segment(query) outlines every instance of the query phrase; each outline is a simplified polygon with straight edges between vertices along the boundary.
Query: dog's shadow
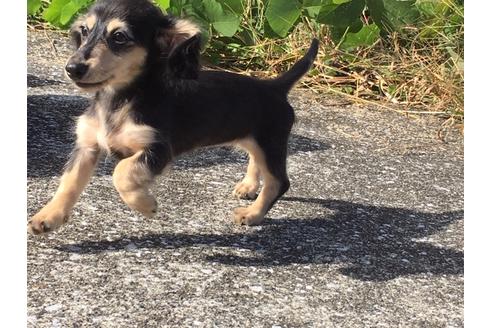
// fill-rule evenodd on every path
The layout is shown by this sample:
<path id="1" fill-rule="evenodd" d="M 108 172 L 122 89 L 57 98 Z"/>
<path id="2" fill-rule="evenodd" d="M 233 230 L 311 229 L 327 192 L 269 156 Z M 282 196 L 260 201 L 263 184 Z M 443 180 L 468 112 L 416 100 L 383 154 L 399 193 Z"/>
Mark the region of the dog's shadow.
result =
<path id="1" fill-rule="evenodd" d="M 284 202 L 306 203 L 310 206 L 321 206 L 326 214 L 308 219 L 296 219 L 292 218 L 268 220 L 262 228 L 246 234 L 190 234 L 176 233 L 154 234 L 141 237 L 129 237 L 111 241 L 85 241 L 75 244 L 62 245 L 57 247 L 60 251 L 87 254 L 122 251 L 132 242 L 138 248 L 157 248 L 174 249 L 205 245 L 211 248 L 214 255 L 203 256 L 203 260 L 235 266 L 285 266 L 294 264 L 341 265 L 340 272 L 344 275 L 362 280 L 383 281 L 414 274 L 449 275 L 463 274 L 464 255 L 462 251 L 435 245 L 428 241 L 422 240 L 446 228 L 454 222 L 463 218 L 463 211 L 457 211 L 441 213 L 426 213 L 400 208 L 379 207 L 343 201 L 293 197 L 285 197 L 279 201 Z M 224 253 L 224 247 L 232 249 L 247 249 L 249 256 L 240 256 Z"/>
<path id="2" fill-rule="evenodd" d="M 29 177 L 48 177 L 60 175 L 67 160 L 74 143 L 74 134 L 75 118 L 80 115 L 89 104 L 89 99 L 78 96 L 48 95 L 30 95 L 27 100 L 28 110 L 27 121 L 28 125 L 27 134 L 27 164 Z M 238 163 L 245 164 L 247 160 L 247 155 L 226 147 L 218 147 L 198 150 L 179 158 L 172 168 L 178 170 L 205 167 L 221 164 L 234 164 Z M 293 133 L 289 141 L 289 153 L 320 151 L 330 149 L 326 143 Z M 106 159 L 101 164 L 96 174 L 101 175 L 110 175 L 114 166 L 114 161 Z"/>

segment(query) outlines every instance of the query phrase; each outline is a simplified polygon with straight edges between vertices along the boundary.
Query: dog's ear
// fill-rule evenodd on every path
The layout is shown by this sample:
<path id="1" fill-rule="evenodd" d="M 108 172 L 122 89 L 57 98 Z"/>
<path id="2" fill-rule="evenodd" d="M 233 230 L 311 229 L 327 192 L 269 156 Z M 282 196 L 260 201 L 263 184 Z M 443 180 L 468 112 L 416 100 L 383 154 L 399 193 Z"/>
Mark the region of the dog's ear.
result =
<path id="1" fill-rule="evenodd" d="M 201 40 L 200 35 L 196 34 L 174 48 L 168 56 L 167 65 L 167 72 L 171 74 L 171 76 L 181 79 L 197 79 L 200 68 L 200 64 L 199 57 L 200 59 Z"/>
<path id="2" fill-rule="evenodd" d="M 160 28 L 157 34 L 157 45 L 160 53 L 160 57 L 163 61 L 166 73 L 171 77 L 181 79 L 196 79 L 200 68 L 199 60 L 201 47 L 201 36 L 200 29 L 196 25 L 189 21 L 184 19 L 176 19 L 166 16 L 167 21 L 165 26 Z"/>

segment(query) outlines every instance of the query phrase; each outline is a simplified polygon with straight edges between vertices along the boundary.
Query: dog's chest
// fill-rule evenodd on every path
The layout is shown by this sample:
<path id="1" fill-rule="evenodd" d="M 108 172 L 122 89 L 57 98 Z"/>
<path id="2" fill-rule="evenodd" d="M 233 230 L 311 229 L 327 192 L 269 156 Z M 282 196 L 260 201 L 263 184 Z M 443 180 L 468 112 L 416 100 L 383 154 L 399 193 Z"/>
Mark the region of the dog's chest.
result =
<path id="1" fill-rule="evenodd" d="M 96 147 L 109 153 L 117 153 L 126 157 L 130 156 L 144 149 L 155 140 L 156 133 L 154 129 L 147 125 L 135 123 L 133 119 L 128 114 L 128 109 L 125 108 L 109 113 L 100 108 L 96 108 L 96 115 L 82 115 L 79 119 L 77 125 L 77 142 L 83 146 Z"/>

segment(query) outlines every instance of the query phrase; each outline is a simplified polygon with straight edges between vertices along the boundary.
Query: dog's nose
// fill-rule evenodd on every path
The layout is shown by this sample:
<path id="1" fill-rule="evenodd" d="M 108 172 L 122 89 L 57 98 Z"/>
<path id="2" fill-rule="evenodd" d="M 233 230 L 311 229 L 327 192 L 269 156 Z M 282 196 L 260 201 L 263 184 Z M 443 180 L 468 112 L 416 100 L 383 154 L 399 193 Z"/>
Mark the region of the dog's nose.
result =
<path id="1" fill-rule="evenodd" d="M 88 65 L 81 63 L 68 63 L 65 68 L 67 72 L 69 77 L 73 79 L 81 79 L 86 73 L 88 69 Z"/>

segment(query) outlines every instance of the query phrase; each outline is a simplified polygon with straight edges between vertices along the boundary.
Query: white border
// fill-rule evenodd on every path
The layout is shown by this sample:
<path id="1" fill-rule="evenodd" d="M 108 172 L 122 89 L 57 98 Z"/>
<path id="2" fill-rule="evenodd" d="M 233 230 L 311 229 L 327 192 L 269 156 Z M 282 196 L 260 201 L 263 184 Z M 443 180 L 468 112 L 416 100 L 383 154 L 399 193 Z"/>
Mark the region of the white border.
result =
<path id="1" fill-rule="evenodd" d="M 2 187 L 1 204 L 2 208 L 1 215 L 2 228 L 1 247 L 2 252 L 1 305 L 2 314 L 0 318 L 0 325 L 4 327 L 25 327 L 27 314 L 27 287 L 26 248 L 27 238 L 25 229 L 27 208 L 26 184 L 27 180 L 26 174 L 27 164 L 26 154 L 27 124 L 26 76 L 27 68 L 26 23 L 27 1 L 10 1 L 2 3 L 3 14 L 0 23 L 0 28 L 2 32 L 1 87 L 2 92 L 0 137 L 2 158 L 1 177 Z"/>
<path id="2" fill-rule="evenodd" d="M 484 327 L 490 324 L 491 300 L 491 286 L 490 281 L 492 277 L 491 267 L 492 213 L 491 171 L 492 167 L 491 162 L 492 147 L 491 142 L 492 119 L 491 96 L 492 98 L 491 83 L 492 72 L 490 59 L 492 52 L 490 32 L 492 5 L 489 1 L 467 1 L 465 11 L 465 111 L 466 115 L 465 132 L 465 301 L 465 327 Z"/>
<path id="3" fill-rule="evenodd" d="M 465 319 L 466 327 L 480 327 L 490 320 L 491 271 L 490 264 L 492 210 L 490 204 L 492 193 L 489 189 L 492 184 L 490 171 L 492 167 L 489 156 L 492 152 L 490 133 L 492 126 L 492 111 L 489 98 L 491 94 L 491 38 L 489 33 L 492 9 L 492 3 L 485 1 L 467 1 L 465 11 L 466 43 L 465 67 L 466 83 L 465 166 L 465 225 L 466 229 L 465 248 L 465 300 L 466 304 Z M 2 254 L 1 304 L 2 314 L 0 321 L 3 327 L 22 327 L 26 325 L 26 279 L 26 232 L 25 228 L 26 214 L 26 138 L 27 132 L 26 107 L 26 1 L 10 1 L 3 4 L 5 12 L 0 23 L 2 31 L 2 76 L 1 80 L 2 100 L 2 127 L 0 131 L 0 138 L 2 145 L 2 220 L 2 236 L 1 240 Z"/>

